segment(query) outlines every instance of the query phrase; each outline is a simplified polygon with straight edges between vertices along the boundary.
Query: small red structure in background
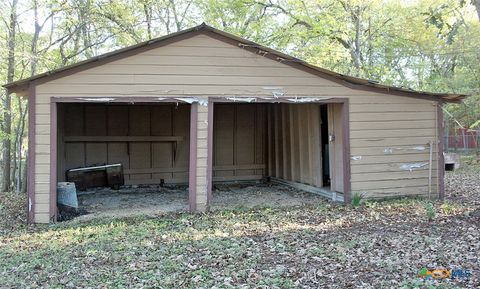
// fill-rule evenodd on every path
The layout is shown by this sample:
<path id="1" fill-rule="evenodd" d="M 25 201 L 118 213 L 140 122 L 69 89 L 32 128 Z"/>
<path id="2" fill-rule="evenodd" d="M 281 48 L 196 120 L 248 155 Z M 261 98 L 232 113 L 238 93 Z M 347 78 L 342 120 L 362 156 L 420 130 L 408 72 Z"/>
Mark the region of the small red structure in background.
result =
<path id="1" fill-rule="evenodd" d="M 466 128 L 457 128 L 455 130 L 451 128 L 448 132 L 445 144 L 446 149 L 476 150 L 479 139 L 479 131 Z"/>

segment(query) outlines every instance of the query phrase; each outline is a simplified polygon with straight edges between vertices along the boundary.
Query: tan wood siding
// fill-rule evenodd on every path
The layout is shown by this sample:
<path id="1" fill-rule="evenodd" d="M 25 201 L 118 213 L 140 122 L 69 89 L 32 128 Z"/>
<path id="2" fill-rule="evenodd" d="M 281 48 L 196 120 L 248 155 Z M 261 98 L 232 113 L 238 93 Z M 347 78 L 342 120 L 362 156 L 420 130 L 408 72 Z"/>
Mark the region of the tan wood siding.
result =
<path id="1" fill-rule="evenodd" d="M 208 106 L 198 105 L 197 128 L 197 158 L 196 181 L 197 184 L 196 189 L 196 204 L 197 210 L 204 211 L 207 209 L 207 187 L 208 165 L 207 161 L 208 157 L 208 140 Z"/>
<path id="2" fill-rule="evenodd" d="M 378 104 L 375 104 L 373 99 L 369 98 L 368 104 L 364 103 L 351 103 L 350 129 L 351 143 L 351 169 L 352 191 L 364 192 L 371 197 L 383 197 L 403 195 L 428 195 L 429 159 L 429 142 L 433 142 L 432 159 L 432 194 L 437 194 L 437 145 L 436 106 L 431 102 L 404 98 L 404 103 L 391 104 L 387 102 L 389 96 L 378 97 Z M 366 107 L 373 105 L 378 111 Z M 411 167 L 416 165 L 421 167 Z"/>
<path id="3" fill-rule="evenodd" d="M 50 134 L 48 128 L 50 124 L 50 105 L 51 97 L 125 97 L 145 96 L 172 97 L 185 95 L 208 96 L 263 96 L 282 95 L 286 97 L 304 96 L 341 97 L 348 97 L 350 102 L 351 156 L 361 155 L 363 160 L 368 160 L 367 156 L 384 156 L 383 152 L 386 148 L 399 147 L 412 147 L 424 145 L 430 141 L 436 141 L 436 110 L 433 101 L 354 90 L 275 61 L 247 51 L 234 45 L 228 44 L 204 35 L 199 35 L 194 37 L 93 68 L 37 86 L 36 91 L 36 172 L 44 172 L 36 178 L 36 201 L 48 203 L 49 193 L 49 170 Z M 423 177 L 412 174 L 411 180 L 415 182 L 416 186 L 404 187 L 410 180 L 393 175 L 388 180 L 380 175 L 368 175 L 377 172 L 386 165 L 396 170 L 403 161 L 396 156 L 401 155 L 416 155 L 418 159 L 410 157 L 408 162 L 425 159 L 425 154 L 406 151 L 385 156 L 380 164 L 364 164 L 352 162 L 352 175 L 360 171 L 364 175 L 352 176 L 352 190 L 362 190 L 372 197 L 403 194 L 420 194 L 427 190 L 427 183 Z M 199 105 L 198 128 L 197 192 L 206 190 L 207 132 L 207 107 Z M 297 171 L 308 165 L 300 156 L 289 160 Z M 374 186 L 366 187 L 362 179 L 372 184 L 375 176 L 383 183 L 381 187 L 388 187 L 389 181 L 391 188 L 379 190 Z M 281 140 L 283 131 L 269 129 L 274 140 Z M 272 149 L 272 154 L 282 156 L 283 144 L 277 147 L 275 142 Z M 36 211 L 35 220 L 48 220 L 48 216 Z M 299 143 L 289 143 L 290 147 L 300 148 L 304 146 L 299 135 Z M 293 111 L 293 120 L 302 112 Z M 279 168 L 283 174 L 283 166 Z M 433 179 L 438 175 L 434 172 Z M 197 198 L 197 202 L 203 201 Z"/>

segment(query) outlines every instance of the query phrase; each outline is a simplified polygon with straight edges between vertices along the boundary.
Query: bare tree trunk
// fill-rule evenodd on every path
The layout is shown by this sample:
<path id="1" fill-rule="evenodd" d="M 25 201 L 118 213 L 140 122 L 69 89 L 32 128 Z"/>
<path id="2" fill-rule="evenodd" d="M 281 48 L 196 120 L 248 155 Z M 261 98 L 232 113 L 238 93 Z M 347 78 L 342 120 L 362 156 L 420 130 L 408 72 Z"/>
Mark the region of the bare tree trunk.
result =
<path id="1" fill-rule="evenodd" d="M 33 2 L 34 4 L 34 8 L 33 6 L 35 28 L 34 33 L 31 44 L 31 51 L 32 57 L 30 69 L 31 71 L 31 76 L 35 75 L 36 73 L 36 69 L 38 60 L 37 49 L 37 44 L 40 33 L 44 25 L 40 26 L 38 18 L 38 5 L 37 0 L 34 0 Z"/>
<path id="2" fill-rule="evenodd" d="M 170 0 L 170 3 L 172 7 L 172 11 L 174 18 L 176 29 L 178 31 L 182 30 L 181 29 L 181 22 L 178 17 L 176 9 L 176 6 L 174 0 Z"/>
<path id="3" fill-rule="evenodd" d="M 480 20 L 480 0 L 472 0 L 472 4 L 475 6 L 479 20 Z"/>
<path id="4" fill-rule="evenodd" d="M 27 190 L 27 172 L 28 168 L 27 161 L 23 167 L 23 173 L 22 171 L 21 176 L 22 182 L 21 180 L 22 186 L 21 193 L 24 194 L 26 194 Z M 25 159 L 28 160 L 28 150 L 25 156 Z"/>
<path id="5" fill-rule="evenodd" d="M 91 58 L 94 54 L 92 50 L 93 47 L 91 45 L 92 42 L 90 38 L 90 34 L 88 29 L 90 25 L 90 15 L 91 1 L 89 0 L 83 0 L 85 1 L 80 1 L 82 2 L 81 7 L 79 12 L 80 22 L 83 23 L 81 27 L 81 33 L 83 40 L 83 44 L 86 49 L 84 51 L 86 59 L 87 58 Z"/>
<path id="6" fill-rule="evenodd" d="M 352 54 L 355 68 L 356 68 L 356 75 L 358 76 L 360 75 L 361 59 L 360 61 L 361 53 L 360 47 L 361 45 L 361 16 L 360 7 L 357 6 L 354 10 L 354 11 L 351 12 L 355 27 L 355 33 L 354 46 L 352 50 Z"/>
<path id="7" fill-rule="evenodd" d="M 17 148 L 16 150 L 19 141 L 18 132 L 18 122 L 12 135 L 14 139 L 12 147 L 13 147 L 13 151 L 11 165 L 10 180 L 10 184 L 12 184 L 11 190 L 15 190 L 16 189 L 15 184 L 15 178 L 17 170 L 18 161 L 18 157 L 17 152 L 18 154 Z"/>
<path id="8" fill-rule="evenodd" d="M 18 145 L 16 146 L 18 157 L 18 165 L 19 163 L 18 173 L 16 179 L 16 191 L 20 192 L 26 191 L 26 184 L 23 180 L 22 173 L 22 155 L 24 134 L 25 128 L 25 124 L 27 112 L 27 107 L 23 108 L 21 99 L 19 99 L 18 104 L 20 112 L 20 118 L 18 123 L 17 132 Z M 37 0 L 34 0 L 33 3 L 34 25 L 34 32 L 31 43 L 31 52 L 32 58 L 30 62 L 30 72 L 31 76 L 36 75 L 36 69 L 38 60 L 37 45 L 40 33 L 42 29 L 45 22 L 41 25 L 39 24 L 38 13 L 38 4 Z M 28 105 L 36 105 L 33 103 L 28 103 Z M 27 171 L 25 168 L 25 173 L 25 175 Z M 25 163 L 25 167 L 28 165 Z"/>
<path id="9" fill-rule="evenodd" d="M 22 184 L 22 159 L 23 143 L 25 128 L 26 117 L 27 111 L 27 106 L 23 107 L 22 100 L 18 97 L 18 102 L 20 115 L 18 123 L 17 136 L 18 141 L 17 142 L 18 170 L 17 168 L 16 181 L 16 190 L 17 192 L 21 192 L 23 191 Z"/>
<path id="10" fill-rule="evenodd" d="M 169 0 L 170 3 L 172 8 L 172 11 L 174 18 L 176 29 L 178 31 L 182 30 L 185 18 L 188 11 L 193 1 L 190 1 L 186 2 L 186 4 L 185 8 L 183 12 L 179 14 L 179 12 L 176 5 L 175 0 Z"/>
<path id="11" fill-rule="evenodd" d="M 10 177 L 11 171 L 11 98 L 11 94 L 6 94 L 4 100 L 3 131 L 5 135 L 5 139 L 3 141 L 3 174 L 2 191 L 10 191 L 11 187 Z M 15 66 L 15 44 L 17 20 L 17 14 L 16 10 L 17 6 L 17 0 L 13 0 L 11 7 L 7 46 L 8 44 L 8 55 L 7 82 L 11 82 L 14 80 Z"/>
<path id="12" fill-rule="evenodd" d="M 144 2 L 143 4 L 144 12 L 147 24 L 147 31 L 148 39 L 152 39 L 152 31 L 151 27 L 152 21 L 152 9 L 151 5 Z"/>

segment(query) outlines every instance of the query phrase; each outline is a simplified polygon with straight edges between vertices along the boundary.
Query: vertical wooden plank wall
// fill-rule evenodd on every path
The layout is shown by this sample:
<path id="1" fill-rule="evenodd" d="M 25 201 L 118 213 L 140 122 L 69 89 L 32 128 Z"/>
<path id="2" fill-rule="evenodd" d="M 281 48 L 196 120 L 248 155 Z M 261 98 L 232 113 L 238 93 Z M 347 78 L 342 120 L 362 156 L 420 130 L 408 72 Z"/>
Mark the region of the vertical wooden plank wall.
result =
<path id="1" fill-rule="evenodd" d="M 319 187 L 323 187 L 322 172 L 322 157 L 320 131 L 321 124 L 319 104 L 244 104 L 223 103 L 215 105 L 214 116 L 214 150 L 213 181 L 226 181 L 260 179 L 266 176 L 278 177 L 285 180 L 299 182 Z"/>
<path id="2" fill-rule="evenodd" d="M 67 169 L 111 163 L 121 163 L 124 169 L 126 184 L 159 184 L 162 178 L 167 183 L 186 183 L 188 179 L 188 173 L 190 132 L 190 105 L 165 104 L 147 105 L 113 105 L 91 104 L 61 104 L 59 111 L 59 118 L 58 175 L 59 181 L 65 180 L 65 173 Z M 86 141 L 70 142 L 63 142 L 63 136 L 97 136 L 101 137 L 138 136 L 154 137 L 159 136 L 177 136 L 184 139 L 176 143 L 172 142 L 149 141 L 135 142 L 120 141 L 110 142 L 90 142 Z"/>
<path id="3" fill-rule="evenodd" d="M 107 132 L 109 136 L 128 136 L 129 132 L 129 110 L 128 106 L 114 105 L 116 106 L 108 106 L 107 111 L 108 115 L 107 122 Z M 116 143 L 107 143 L 107 158 L 109 162 L 114 163 L 119 163 L 123 164 L 124 168 L 130 168 L 129 143 L 120 142 Z"/>
<path id="4" fill-rule="evenodd" d="M 320 131 L 321 122 L 319 104 L 291 104 L 281 103 L 281 104 L 268 104 L 268 121 L 267 128 L 269 129 L 268 140 L 268 172 L 270 176 L 290 181 L 298 182 L 319 187 L 323 187 L 322 178 L 322 157 Z"/>
<path id="5" fill-rule="evenodd" d="M 267 174 L 266 170 L 267 150 L 267 125 L 266 118 L 267 112 L 265 104 L 217 103 L 214 110 L 214 131 L 213 136 L 214 140 L 213 147 L 213 181 L 220 181 L 249 180 L 261 179 Z"/>

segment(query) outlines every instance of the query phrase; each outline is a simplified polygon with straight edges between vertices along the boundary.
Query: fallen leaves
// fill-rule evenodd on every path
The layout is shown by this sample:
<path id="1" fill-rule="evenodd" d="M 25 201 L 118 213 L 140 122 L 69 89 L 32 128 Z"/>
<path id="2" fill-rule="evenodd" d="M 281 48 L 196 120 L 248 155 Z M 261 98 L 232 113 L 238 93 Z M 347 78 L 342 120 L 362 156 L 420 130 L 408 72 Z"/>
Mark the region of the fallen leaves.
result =
<path id="1" fill-rule="evenodd" d="M 197 215 L 183 214 L 167 214 L 157 218 L 141 218 L 107 219 L 84 222 L 69 222 L 52 226 L 22 227 L 0 237 L 0 287 L 135 288 L 394 288 L 479 288 L 480 218 L 479 168 L 466 167 L 458 171 L 447 174 L 447 197 L 445 203 L 435 202 L 431 208 L 437 214 L 434 220 L 428 221 L 423 201 L 408 199 L 380 202 L 368 202 L 358 210 L 324 201 L 314 204 L 281 208 L 223 211 Z M 438 268 L 462 268 L 472 271 L 471 279 L 456 282 L 426 283 L 417 276 L 421 267 Z"/>
<path id="2" fill-rule="evenodd" d="M 26 203 L 27 199 L 26 196 L 20 193 L 10 192 L 6 192 L 4 193 L 0 193 L 0 236 L 8 233 L 12 231 L 18 230 L 25 227 L 26 219 Z"/>

